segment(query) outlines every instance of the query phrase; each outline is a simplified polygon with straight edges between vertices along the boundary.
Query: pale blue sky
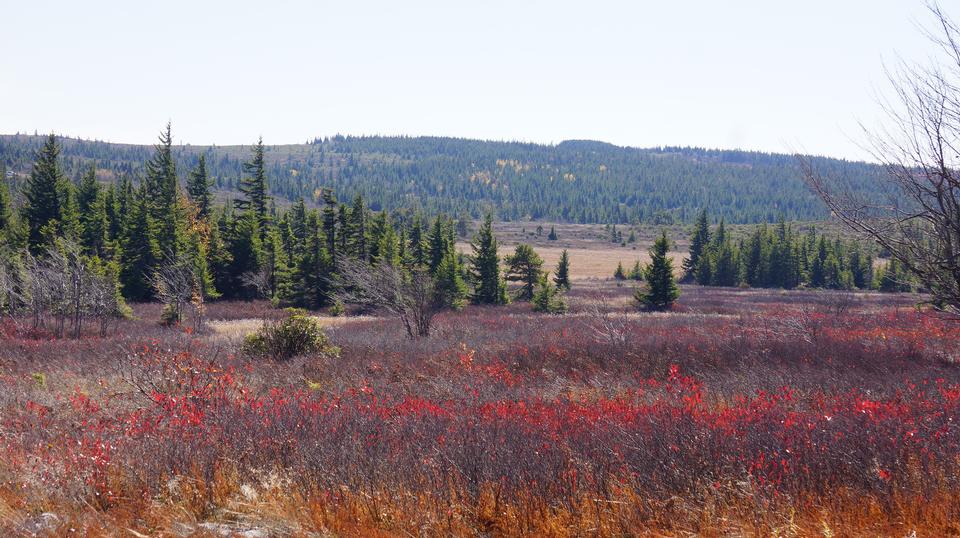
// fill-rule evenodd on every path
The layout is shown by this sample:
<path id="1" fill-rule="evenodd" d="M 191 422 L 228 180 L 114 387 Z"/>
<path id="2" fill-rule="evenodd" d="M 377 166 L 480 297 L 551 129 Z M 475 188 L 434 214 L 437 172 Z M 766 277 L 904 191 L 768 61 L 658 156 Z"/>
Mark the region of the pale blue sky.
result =
<path id="1" fill-rule="evenodd" d="M 0 0 L 0 133 L 45 131 L 118 142 L 151 143 L 169 117 L 177 143 L 250 143 L 262 134 L 267 144 L 292 143 L 331 134 L 420 134 L 547 142 L 586 137 L 631 146 L 688 145 L 787 152 L 792 150 L 861 159 L 857 121 L 874 122 L 880 118 L 876 97 L 886 86 L 883 65 L 898 58 L 924 59 L 933 53 L 917 27 L 930 21 L 921 0 L 689 1 L 416 1 L 90 1 Z M 947 1 L 942 6 L 958 18 Z"/>

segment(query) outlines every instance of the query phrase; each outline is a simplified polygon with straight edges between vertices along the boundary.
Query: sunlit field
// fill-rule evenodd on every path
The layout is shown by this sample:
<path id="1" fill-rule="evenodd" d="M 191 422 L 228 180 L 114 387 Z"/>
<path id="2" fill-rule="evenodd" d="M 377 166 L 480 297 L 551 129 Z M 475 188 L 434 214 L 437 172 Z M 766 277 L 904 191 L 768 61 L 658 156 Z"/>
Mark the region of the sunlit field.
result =
<path id="1" fill-rule="evenodd" d="M 0 521 L 5 534 L 99 535 L 384 536 L 553 535 L 895 535 L 942 536 L 957 532 L 960 423 L 960 324 L 916 308 L 917 296 L 686 288 L 672 312 L 638 314 L 628 301 L 631 288 L 587 281 L 570 293 L 570 315 L 534 315 L 526 303 L 441 314 L 430 339 L 410 340 L 396 321 L 371 316 L 324 319 L 325 331 L 340 351 L 275 362 L 243 355 L 239 341 L 263 319 L 282 315 L 265 303 L 214 303 L 209 306 L 210 325 L 202 331 L 158 326 L 158 305 L 136 306 L 137 320 L 122 321 L 108 336 L 59 341 L 6 320 L 0 347 Z"/>

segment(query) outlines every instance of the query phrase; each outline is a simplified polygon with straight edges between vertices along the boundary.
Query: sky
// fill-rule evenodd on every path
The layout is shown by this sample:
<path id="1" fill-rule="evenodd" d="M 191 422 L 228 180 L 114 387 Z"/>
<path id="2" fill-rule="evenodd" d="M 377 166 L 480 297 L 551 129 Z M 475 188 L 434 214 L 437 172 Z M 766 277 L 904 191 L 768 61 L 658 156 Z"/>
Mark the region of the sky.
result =
<path id="1" fill-rule="evenodd" d="M 176 144 L 249 144 L 262 135 L 266 144 L 298 143 L 333 134 L 433 135 L 554 143 L 569 139 L 596 139 L 628 147 L 683 146 L 808 153 L 867 160 L 859 124 L 874 125 L 882 119 L 879 102 L 889 91 L 884 67 L 905 61 L 929 61 L 934 49 L 920 29 L 933 23 L 922 0 L 834 0 L 542 1 L 368 0 L 312 1 L 32 1 L 0 0 L 0 134 L 46 132 L 126 143 L 151 143 L 170 119 Z"/>

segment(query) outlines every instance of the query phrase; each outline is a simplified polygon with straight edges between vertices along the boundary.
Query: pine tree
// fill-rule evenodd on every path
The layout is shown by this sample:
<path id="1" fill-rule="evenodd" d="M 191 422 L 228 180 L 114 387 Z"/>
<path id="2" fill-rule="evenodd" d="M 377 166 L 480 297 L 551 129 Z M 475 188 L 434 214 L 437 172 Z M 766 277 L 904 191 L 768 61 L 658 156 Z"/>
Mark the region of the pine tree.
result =
<path id="1" fill-rule="evenodd" d="M 670 243 L 665 232 L 657 239 L 649 252 L 651 261 L 645 270 L 645 277 L 647 284 L 647 291 L 638 288 L 634 296 L 638 304 L 654 310 L 664 310 L 669 309 L 679 296 L 679 290 L 674 280 L 672 261 L 668 256 Z"/>
<path id="2" fill-rule="evenodd" d="M 454 249 L 449 249 L 444 256 L 437 268 L 434 279 L 435 301 L 440 305 L 447 308 L 460 309 L 464 305 L 467 294 L 467 288 L 462 276 L 462 270 Z"/>
<path id="3" fill-rule="evenodd" d="M 548 240 L 553 241 L 559 240 L 555 230 L 554 226 L 551 226 L 550 232 L 549 232 L 548 236 Z"/>
<path id="4" fill-rule="evenodd" d="M 82 231 L 80 237 L 82 246 L 87 254 L 103 258 L 106 253 L 106 248 L 109 235 L 109 223 L 107 213 L 107 205 L 105 195 L 96 179 L 96 171 L 95 167 L 90 167 L 81 180 L 77 195 L 78 209 Z"/>
<path id="5" fill-rule="evenodd" d="M 627 275 L 623 267 L 622 262 L 618 261 L 618 265 L 614 272 L 614 276 L 615 280 L 620 281 L 627 279 Z"/>
<path id="6" fill-rule="evenodd" d="M 323 211 L 322 228 L 326 243 L 326 251 L 329 256 L 331 263 L 336 266 L 338 255 L 337 247 L 338 241 L 338 232 L 337 228 L 338 220 L 338 205 L 337 198 L 331 189 L 325 189 L 322 194 L 324 205 Z"/>
<path id="7" fill-rule="evenodd" d="M 422 215 L 418 212 L 414 217 L 409 236 L 409 257 L 412 263 L 419 267 L 424 267 L 427 263 L 427 248 L 424 235 Z"/>
<path id="8" fill-rule="evenodd" d="M 80 209 L 77 200 L 77 189 L 73 182 L 65 178 L 61 180 L 58 187 L 58 191 L 60 214 L 58 222 L 59 226 L 48 229 L 49 235 L 49 242 L 59 238 L 63 238 L 75 243 L 80 241 L 82 230 Z"/>
<path id="9" fill-rule="evenodd" d="M 263 244 L 260 239 L 258 217 L 254 211 L 245 211 L 235 219 L 229 248 L 231 260 L 229 271 L 231 286 L 222 291 L 235 297 L 246 298 L 253 298 L 256 292 L 244 282 L 246 276 L 257 273 L 262 266 L 264 258 Z"/>
<path id="10" fill-rule="evenodd" d="M 148 212 L 154 226 L 155 240 L 160 251 L 165 256 L 177 256 L 183 244 L 183 220 L 178 203 L 178 182 L 175 163 L 172 153 L 171 126 L 169 122 L 161 134 L 153 156 L 146 164 L 145 179 Z"/>
<path id="11" fill-rule="evenodd" d="M 368 232 L 366 222 L 367 214 L 367 210 L 361 195 L 357 194 L 354 200 L 349 214 L 350 218 L 347 233 L 348 247 L 352 256 L 361 261 L 365 262 L 369 260 L 370 256 L 367 243 L 367 234 Z"/>
<path id="12" fill-rule="evenodd" d="M 60 147 L 55 136 L 51 133 L 41 150 L 37 152 L 35 161 L 24 193 L 25 203 L 22 209 L 23 217 L 28 229 L 28 245 L 35 254 L 43 249 L 45 242 L 44 235 L 49 235 L 51 227 L 56 228 L 61 211 L 60 204 L 60 187 L 64 180 L 59 161 Z"/>
<path id="13" fill-rule="evenodd" d="M 532 299 L 533 310 L 537 312 L 556 314 L 561 314 L 566 312 L 568 307 L 563 297 L 560 286 L 552 286 L 546 277 L 546 274 L 542 274 Z"/>
<path id="14" fill-rule="evenodd" d="M 132 301 L 144 301 L 150 299 L 153 294 L 150 282 L 151 273 L 158 264 L 160 259 L 159 247 L 156 242 L 152 219 L 149 214 L 148 203 L 145 186 L 141 186 L 137 195 L 132 198 L 129 208 L 130 212 L 129 220 L 130 224 L 124 231 L 122 242 L 123 248 L 123 256 L 120 277 L 124 297 Z"/>
<path id="15" fill-rule="evenodd" d="M 555 271 L 555 275 L 553 281 L 557 289 L 568 290 L 568 292 L 571 288 L 569 276 L 569 258 L 567 250 L 565 248 L 562 252 Z"/>
<path id="16" fill-rule="evenodd" d="M 506 257 L 507 268 L 505 277 L 507 281 L 520 282 L 522 286 L 517 295 L 517 299 L 527 301 L 532 299 L 536 287 L 541 278 L 543 260 L 533 249 L 530 245 L 518 243 L 513 254 Z"/>
<path id="17" fill-rule="evenodd" d="M 477 304 L 503 304 L 507 302 L 505 282 L 500 278 L 499 256 L 497 240 L 493 232 L 491 215 L 487 214 L 471 245 L 473 250 L 471 275 L 474 286 L 474 291 L 472 297 L 473 302 Z"/>
<path id="18" fill-rule="evenodd" d="M 268 223 L 268 207 L 270 199 L 265 169 L 264 152 L 262 137 L 260 137 L 253 149 L 251 160 L 243 163 L 244 177 L 241 178 L 239 189 L 244 197 L 235 201 L 237 208 L 242 210 L 251 212 L 255 217 L 256 231 L 262 243 L 265 239 L 266 233 L 266 227 Z"/>
<path id="19" fill-rule="evenodd" d="M 710 244 L 710 233 L 707 213 L 704 208 L 699 214 L 695 223 L 691 237 L 688 257 L 683 260 L 682 264 L 684 281 L 693 281 L 696 277 L 696 270 L 700 263 L 701 256 L 704 256 Z"/>
<path id="20" fill-rule="evenodd" d="M 442 216 L 438 215 L 435 220 L 431 229 L 428 244 L 428 252 L 429 268 L 434 274 L 451 247 L 448 240 L 449 235 L 447 231 L 447 225 Z"/>
<path id="21" fill-rule="evenodd" d="M 211 189 L 212 183 L 208 176 L 205 155 L 200 154 L 196 167 L 190 172 L 187 183 L 187 191 L 192 202 L 196 205 L 198 212 L 198 218 L 204 221 L 209 221 L 212 209 L 212 196 Z"/>
<path id="22" fill-rule="evenodd" d="M 732 287 L 737 285 L 739 272 L 738 265 L 733 246 L 728 239 L 721 244 L 716 252 L 712 267 L 712 278 L 711 285 L 718 286 Z"/>
<path id="23" fill-rule="evenodd" d="M 9 238 L 14 224 L 12 219 L 13 211 L 13 203 L 11 194 L 7 184 L 6 169 L 3 163 L 0 161 L 0 243 L 5 244 L 9 244 Z"/>

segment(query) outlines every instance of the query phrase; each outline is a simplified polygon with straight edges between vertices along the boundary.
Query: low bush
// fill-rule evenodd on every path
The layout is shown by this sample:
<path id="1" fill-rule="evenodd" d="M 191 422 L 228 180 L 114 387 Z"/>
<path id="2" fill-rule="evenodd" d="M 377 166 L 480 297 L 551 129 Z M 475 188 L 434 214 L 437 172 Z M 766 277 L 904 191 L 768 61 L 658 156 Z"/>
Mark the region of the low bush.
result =
<path id="1" fill-rule="evenodd" d="M 286 318 L 276 321 L 266 322 L 257 332 L 247 335 L 243 345 L 243 351 L 252 356 L 265 357 L 277 360 L 286 360 L 296 356 L 307 354 L 328 353 L 337 354 L 339 350 L 330 344 L 326 335 L 317 321 L 307 315 L 306 311 L 299 309 L 286 309 Z"/>

